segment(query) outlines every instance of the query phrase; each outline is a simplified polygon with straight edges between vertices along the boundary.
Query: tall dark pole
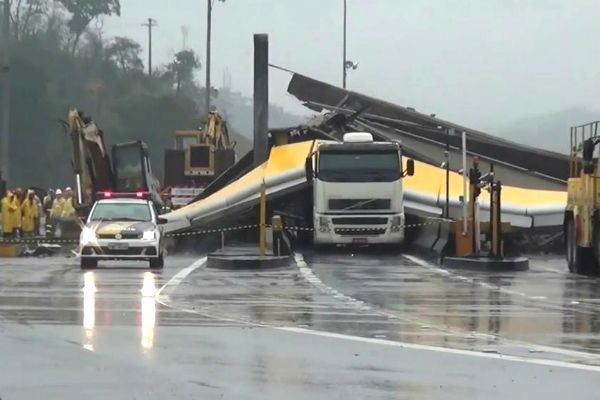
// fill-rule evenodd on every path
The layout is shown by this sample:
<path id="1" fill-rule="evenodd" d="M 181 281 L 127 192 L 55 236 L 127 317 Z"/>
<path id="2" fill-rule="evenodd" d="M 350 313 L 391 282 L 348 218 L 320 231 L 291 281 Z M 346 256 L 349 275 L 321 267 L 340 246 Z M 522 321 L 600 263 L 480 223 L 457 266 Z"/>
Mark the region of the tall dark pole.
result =
<path id="1" fill-rule="evenodd" d="M 156 24 L 156 20 L 152 19 L 153 18 L 148 18 L 147 23 L 141 25 L 148 27 L 148 75 L 152 77 L 152 28 L 157 25 Z"/>
<path id="2" fill-rule="evenodd" d="M 253 158 L 254 166 L 258 166 L 267 160 L 268 156 L 268 66 L 269 62 L 268 53 L 268 34 L 254 34 L 254 85 L 253 102 L 254 126 L 253 137 L 254 141 Z"/>
<path id="3" fill-rule="evenodd" d="M 343 61 L 342 65 L 343 69 L 343 87 L 345 90 L 346 86 L 346 78 L 347 74 L 346 61 L 346 35 L 347 7 L 347 0 L 343 0 Z"/>
<path id="4" fill-rule="evenodd" d="M 9 156 L 10 104 L 10 4 L 9 0 L 4 0 L 3 5 L 3 46 L 2 71 L 2 83 L 3 87 L 2 100 L 2 127 L 0 145 L 1 149 L 0 158 L 1 156 L 0 165 L 1 171 L 6 182 L 10 182 L 9 165 Z"/>
<path id="5" fill-rule="evenodd" d="M 206 56 L 206 65 L 205 102 L 205 114 L 207 119 L 210 111 L 210 103 L 211 81 L 210 77 L 211 69 L 211 24 L 212 4 L 212 0 L 207 0 L 207 17 Z"/>
<path id="6" fill-rule="evenodd" d="M 450 147 L 449 143 L 450 137 L 453 133 L 454 128 L 446 128 L 446 138 L 445 161 L 446 183 L 446 188 L 445 211 L 445 217 L 449 219 L 450 214 L 449 209 L 450 208 L 449 203 L 449 194 L 450 188 L 449 190 L 450 183 L 449 185 L 450 167 L 450 160 L 449 153 Z"/>

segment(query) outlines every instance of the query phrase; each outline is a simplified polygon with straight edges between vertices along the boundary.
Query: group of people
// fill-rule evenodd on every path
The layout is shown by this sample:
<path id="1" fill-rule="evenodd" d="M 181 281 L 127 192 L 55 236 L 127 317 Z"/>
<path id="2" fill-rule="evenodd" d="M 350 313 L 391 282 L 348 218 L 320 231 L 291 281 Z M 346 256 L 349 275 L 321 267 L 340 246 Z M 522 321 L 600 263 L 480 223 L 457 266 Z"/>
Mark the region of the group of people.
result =
<path id="1" fill-rule="evenodd" d="M 73 192 L 71 188 L 67 187 L 64 192 L 60 188 L 55 191 L 49 189 L 42 202 L 33 189 L 23 191 L 19 188 L 7 191 L 5 197 L 1 200 L 2 223 L 2 232 L 4 237 L 34 236 L 40 234 L 41 217 L 45 217 L 45 234 L 53 234 L 58 221 L 65 220 L 74 219 L 76 216 L 73 200 Z"/>

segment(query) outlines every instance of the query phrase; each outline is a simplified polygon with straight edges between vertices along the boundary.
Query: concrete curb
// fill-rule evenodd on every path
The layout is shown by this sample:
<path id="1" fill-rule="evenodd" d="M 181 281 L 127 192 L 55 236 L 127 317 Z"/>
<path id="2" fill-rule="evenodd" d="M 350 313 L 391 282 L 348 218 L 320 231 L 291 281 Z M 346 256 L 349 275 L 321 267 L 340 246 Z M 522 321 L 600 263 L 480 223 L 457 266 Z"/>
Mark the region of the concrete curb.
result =
<path id="1" fill-rule="evenodd" d="M 258 255 L 230 255 L 220 254 L 218 255 L 209 255 L 207 258 L 207 268 L 226 269 L 264 269 L 286 267 L 291 265 L 291 256 L 276 256 L 268 255 L 262 257 Z"/>
<path id="2" fill-rule="evenodd" d="M 484 257 L 445 257 L 442 262 L 442 265 L 447 268 L 453 268 L 466 270 L 483 271 L 487 271 L 491 272 L 498 271 L 524 271 L 529 269 L 529 260 L 525 257 L 515 257 L 499 259 Z"/>

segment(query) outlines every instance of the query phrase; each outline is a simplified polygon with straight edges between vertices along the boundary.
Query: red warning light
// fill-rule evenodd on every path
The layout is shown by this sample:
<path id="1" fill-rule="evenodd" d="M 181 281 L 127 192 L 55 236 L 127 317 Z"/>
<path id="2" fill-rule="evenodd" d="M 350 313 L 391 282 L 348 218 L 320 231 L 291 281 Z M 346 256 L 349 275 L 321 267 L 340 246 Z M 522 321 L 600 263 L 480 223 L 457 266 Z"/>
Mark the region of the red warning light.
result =
<path id="1" fill-rule="evenodd" d="M 144 192 L 136 192 L 136 197 L 141 198 L 143 198 L 144 194 Z"/>
<path id="2" fill-rule="evenodd" d="M 112 192 L 108 191 L 105 191 L 103 194 L 105 198 L 109 198 L 112 197 Z"/>

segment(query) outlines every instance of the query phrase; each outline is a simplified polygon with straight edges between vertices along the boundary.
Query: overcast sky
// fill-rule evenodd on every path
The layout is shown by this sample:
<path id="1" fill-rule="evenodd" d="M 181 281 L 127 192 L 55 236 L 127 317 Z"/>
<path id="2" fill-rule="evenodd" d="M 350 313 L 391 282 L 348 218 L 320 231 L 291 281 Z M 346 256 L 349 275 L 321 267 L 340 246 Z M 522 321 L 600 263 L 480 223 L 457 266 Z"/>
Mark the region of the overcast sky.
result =
<path id="1" fill-rule="evenodd" d="M 360 63 L 358 69 L 349 72 L 348 85 L 350 89 L 400 104 L 475 128 L 487 129 L 524 115 L 551 112 L 574 106 L 583 106 L 600 110 L 600 68 L 597 61 L 600 44 L 600 0 L 348 0 L 348 58 Z M 227 70 L 231 77 L 232 87 L 248 95 L 252 94 L 253 33 L 269 33 L 271 62 L 333 84 L 341 85 L 342 33 L 343 0 L 227 0 L 214 2 L 213 15 L 212 73 L 214 86 L 221 86 Z M 189 30 L 187 45 L 198 53 L 203 63 L 205 56 L 206 0 L 121 0 L 122 16 L 105 19 L 104 28 L 107 36 L 125 35 L 134 38 L 147 48 L 147 31 L 141 25 L 148 16 L 157 19 L 158 25 L 154 31 L 154 64 L 166 62 L 183 46 L 182 26 Z M 296 113 L 307 113 L 286 91 L 289 75 L 271 68 L 271 100 Z"/>

